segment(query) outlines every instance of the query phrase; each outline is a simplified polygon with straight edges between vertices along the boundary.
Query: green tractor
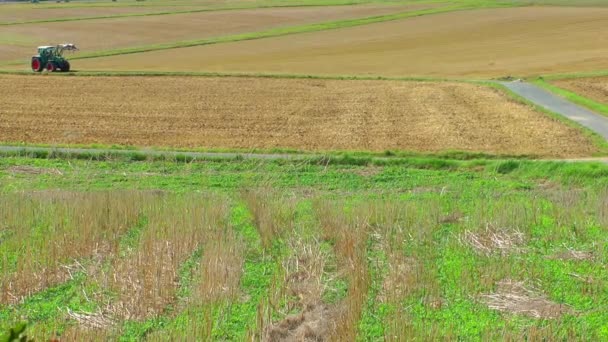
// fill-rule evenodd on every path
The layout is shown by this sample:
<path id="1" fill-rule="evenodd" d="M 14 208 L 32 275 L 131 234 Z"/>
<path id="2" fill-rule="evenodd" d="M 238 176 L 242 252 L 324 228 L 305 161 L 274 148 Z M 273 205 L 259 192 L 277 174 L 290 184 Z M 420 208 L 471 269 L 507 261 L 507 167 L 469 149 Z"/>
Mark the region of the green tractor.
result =
<path id="1" fill-rule="evenodd" d="M 70 71 L 70 64 L 63 56 L 64 51 L 74 51 L 79 49 L 73 44 L 61 44 L 54 46 L 42 46 L 38 47 L 38 55 L 33 56 L 31 60 L 31 67 L 34 72 L 40 72 L 45 69 L 50 72 L 60 71 L 62 72 L 66 72 Z"/>

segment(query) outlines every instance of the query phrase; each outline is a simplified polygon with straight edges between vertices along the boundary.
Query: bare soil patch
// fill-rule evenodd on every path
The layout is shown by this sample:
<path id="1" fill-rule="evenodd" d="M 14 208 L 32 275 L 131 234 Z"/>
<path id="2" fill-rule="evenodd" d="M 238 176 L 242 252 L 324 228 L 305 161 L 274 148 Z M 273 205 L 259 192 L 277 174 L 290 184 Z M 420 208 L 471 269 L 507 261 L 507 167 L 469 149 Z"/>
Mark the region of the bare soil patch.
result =
<path id="1" fill-rule="evenodd" d="M 197 39 L 264 30 L 277 27 L 297 25 L 342 19 L 372 16 L 431 7 L 431 5 L 418 5 L 402 6 L 377 4 L 373 5 L 274 8 L 204 12 L 184 14 L 106 19 L 5 26 L 0 34 L 0 61 L 10 61 L 21 58 L 28 59 L 35 51 L 35 46 L 66 42 L 73 42 L 84 52 Z M 166 60 L 168 66 L 172 65 L 173 57 Z M 145 12 L 159 11 L 155 9 L 146 9 Z M 115 9 L 119 14 L 126 9 Z M 181 11 L 189 10 L 177 8 Z"/>
<path id="2" fill-rule="evenodd" d="M 480 295 L 481 301 L 485 303 L 491 309 L 514 314 L 520 314 L 536 318 L 554 319 L 558 318 L 564 314 L 573 313 L 573 311 L 569 306 L 551 301 L 536 289 L 530 286 L 526 286 L 523 282 L 517 282 L 510 279 L 506 279 L 497 283 L 497 288 L 496 293 Z"/>
<path id="3" fill-rule="evenodd" d="M 3 104 L 0 108 L 0 141 L 37 143 L 112 144 L 198 148 L 272 148 L 277 147 L 316 151 L 331 150 L 405 150 L 427 152 L 456 150 L 566 157 L 592 155 L 597 149 L 580 130 L 569 127 L 509 98 L 498 90 L 477 85 L 457 83 L 350 81 L 242 78 L 162 77 L 52 77 L 2 76 L 0 86 L 3 91 Z M 53 89 L 47 92 L 36 92 L 36 96 L 31 96 L 32 89 Z"/>
<path id="4" fill-rule="evenodd" d="M 597 77 L 595 78 L 584 78 L 574 79 L 558 80 L 550 82 L 557 86 L 566 89 L 583 96 L 604 104 L 608 104 L 608 77 Z"/>
<path id="5" fill-rule="evenodd" d="M 473 10 L 438 14 L 337 30 L 318 32 L 250 41 L 196 47 L 174 51 L 159 51 L 142 54 L 118 56 L 82 61 L 81 68 L 96 70 L 160 70 L 254 72 L 312 74 L 344 74 L 397 76 L 474 77 L 485 78 L 512 75 L 521 76 L 567 72 L 591 71 L 605 68 L 608 61 L 608 45 L 597 43 L 608 39 L 608 8 L 525 7 L 521 8 Z M 165 62 L 170 58 L 175 62 L 172 66 Z"/>

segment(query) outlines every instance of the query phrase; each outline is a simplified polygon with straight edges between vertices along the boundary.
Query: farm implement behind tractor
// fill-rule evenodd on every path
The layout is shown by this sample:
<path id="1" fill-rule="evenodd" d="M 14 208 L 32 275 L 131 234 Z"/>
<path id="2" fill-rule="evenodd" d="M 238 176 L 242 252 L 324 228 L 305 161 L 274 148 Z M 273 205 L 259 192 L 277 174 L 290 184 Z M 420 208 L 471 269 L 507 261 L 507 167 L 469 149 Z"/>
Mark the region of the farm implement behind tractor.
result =
<path id="1" fill-rule="evenodd" d="M 66 72 L 70 71 L 70 64 L 63 56 L 63 51 L 74 51 L 79 49 L 73 44 L 61 44 L 54 46 L 42 46 L 38 47 L 38 55 L 33 56 L 31 62 L 31 67 L 34 72 L 40 72 L 45 69 L 51 72 L 59 71 Z"/>

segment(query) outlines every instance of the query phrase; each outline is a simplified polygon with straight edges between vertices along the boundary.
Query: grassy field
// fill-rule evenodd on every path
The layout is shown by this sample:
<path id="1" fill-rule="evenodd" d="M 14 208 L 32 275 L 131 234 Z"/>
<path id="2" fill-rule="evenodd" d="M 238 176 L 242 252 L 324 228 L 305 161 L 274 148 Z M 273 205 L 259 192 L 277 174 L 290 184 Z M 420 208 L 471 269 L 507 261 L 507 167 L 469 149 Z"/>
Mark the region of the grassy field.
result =
<path id="1" fill-rule="evenodd" d="M 552 74 L 533 82 L 599 112 L 606 113 L 605 50 L 606 0 L 453 0 L 449 1 L 319 0 L 123 0 L 0 5 L 0 144 L 83 147 L 78 154 L 44 150 L 22 152 L 0 146 L 0 335 L 25 321 L 27 337 L 43 341 L 240 341 L 567 340 L 608 341 L 608 268 L 608 165 L 605 160 L 561 159 L 607 155 L 608 143 L 585 129 L 512 94 L 498 84 L 471 79 Z M 83 50 L 71 60 L 74 73 L 23 75 L 36 45 L 72 40 Z M 195 158 L 183 151 L 234 152 L 228 156 L 210 153 Z M 573 75 L 597 77 L 562 80 Z"/>
<path id="2" fill-rule="evenodd" d="M 292 337 L 374 340 L 429 339 L 512 339 L 527 338 L 604 339 L 605 335 L 604 290 L 608 277 L 605 268 L 607 166 L 599 164 L 571 164 L 543 162 L 418 160 L 418 164 L 362 165 L 354 159 L 342 166 L 300 162 L 231 161 L 199 163 L 56 160 L 11 157 L 0 159 L 0 183 L 3 197 L 1 237 L 2 329 L 21 319 L 30 320 L 29 335 L 40 338 L 59 336 L 68 340 L 109 338 L 163 340 L 190 337 L 224 339 L 261 338 L 272 341 Z"/>
<path id="3" fill-rule="evenodd" d="M 78 144 L 129 145 L 143 147 L 267 149 L 282 148 L 310 151 L 348 150 L 437 152 L 455 150 L 495 154 L 576 157 L 590 156 L 601 150 L 577 128 L 569 127 L 526 105 L 519 103 L 497 89 L 468 83 L 436 82 L 317 80 L 254 78 L 164 77 L 60 77 L 0 76 L 0 85 L 4 84 L 4 105 L 0 112 L 0 141 L 7 143 Z M 34 99 L 22 96 L 24 90 L 32 87 L 53 88 L 53 92 L 40 94 Z M 44 104 L 54 102 L 70 104 L 68 109 L 61 105 L 50 108 Z"/>

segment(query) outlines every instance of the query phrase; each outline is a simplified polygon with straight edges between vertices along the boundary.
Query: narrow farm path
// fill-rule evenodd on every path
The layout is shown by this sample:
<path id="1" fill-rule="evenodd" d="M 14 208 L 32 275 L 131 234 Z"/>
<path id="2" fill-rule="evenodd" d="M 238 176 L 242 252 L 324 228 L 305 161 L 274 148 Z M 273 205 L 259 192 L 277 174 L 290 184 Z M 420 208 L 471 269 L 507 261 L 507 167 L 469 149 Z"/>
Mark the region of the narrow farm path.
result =
<path id="1" fill-rule="evenodd" d="M 608 118 L 605 117 L 585 108 L 575 104 L 561 97 L 530 83 L 517 81 L 515 82 L 502 82 L 500 83 L 516 94 L 546 109 L 563 116 L 584 126 L 595 132 L 608 141 Z"/>
<path id="2" fill-rule="evenodd" d="M 134 150 L 118 149 L 54 147 L 20 146 L 0 145 L 0 158 L 5 154 L 21 154 L 23 155 L 41 153 L 56 153 L 66 155 L 82 155 L 86 154 L 97 155 L 128 156 L 132 154 L 153 158 L 157 157 L 172 158 L 178 159 L 184 157 L 191 159 L 233 159 L 238 158 L 256 160 L 306 160 L 310 158 L 326 158 L 327 160 L 339 157 L 318 153 L 260 153 L 238 152 L 196 152 L 161 150 L 139 149 Z M 608 157 L 593 157 L 589 158 L 546 159 L 539 159 L 539 161 L 574 162 L 596 162 L 608 164 Z M 376 157 L 376 159 L 390 159 L 394 157 Z"/>

